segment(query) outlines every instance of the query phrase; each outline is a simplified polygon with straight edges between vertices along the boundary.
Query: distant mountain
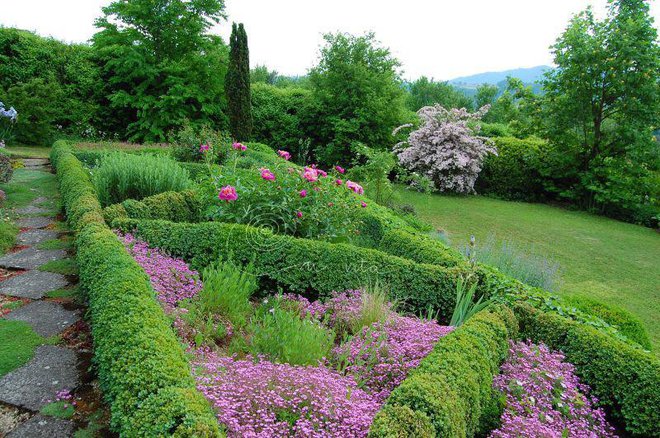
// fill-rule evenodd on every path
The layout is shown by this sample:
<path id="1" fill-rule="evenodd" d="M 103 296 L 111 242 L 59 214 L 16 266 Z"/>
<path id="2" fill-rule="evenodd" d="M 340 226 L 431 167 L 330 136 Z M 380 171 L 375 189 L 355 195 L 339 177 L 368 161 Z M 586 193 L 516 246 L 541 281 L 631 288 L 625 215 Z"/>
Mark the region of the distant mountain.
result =
<path id="1" fill-rule="evenodd" d="M 497 85 L 506 80 L 507 76 L 517 77 L 527 84 L 531 84 L 541 79 L 544 72 L 553 67 L 543 65 L 529 68 L 519 68 L 496 72 L 486 72 L 452 79 L 448 81 L 451 84 L 464 88 L 476 88 L 477 86 L 485 83 L 490 84 Z"/>

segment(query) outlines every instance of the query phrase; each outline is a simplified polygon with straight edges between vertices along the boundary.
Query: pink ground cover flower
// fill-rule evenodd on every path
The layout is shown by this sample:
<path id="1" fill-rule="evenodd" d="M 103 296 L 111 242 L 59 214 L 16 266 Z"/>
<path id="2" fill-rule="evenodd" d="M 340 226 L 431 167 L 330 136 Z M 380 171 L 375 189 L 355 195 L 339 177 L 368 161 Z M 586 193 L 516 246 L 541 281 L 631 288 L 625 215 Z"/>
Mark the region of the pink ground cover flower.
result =
<path id="1" fill-rule="evenodd" d="M 218 196 L 219 199 L 228 202 L 234 201 L 238 198 L 236 190 L 233 186 L 228 185 L 222 188 L 219 193 Z"/>
<path id="2" fill-rule="evenodd" d="M 289 152 L 282 150 L 278 150 L 277 152 L 280 157 L 288 161 L 291 157 L 291 155 Z"/>
<path id="3" fill-rule="evenodd" d="M 240 151 L 245 151 L 247 148 L 248 147 L 239 142 L 235 142 L 232 144 L 232 148 L 235 150 Z"/>
<path id="4" fill-rule="evenodd" d="M 199 358 L 194 365 L 198 389 L 206 396 L 216 409 L 218 420 L 227 426 L 229 437 L 364 437 L 379 406 L 375 399 L 359 388 L 353 379 L 323 367 L 304 366 L 293 366 L 286 364 L 277 364 L 266 361 L 239 360 L 208 354 Z"/>
<path id="5" fill-rule="evenodd" d="M 272 181 L 276 179 L 275 174 L 268 169 L 266 168 L 262 168 L 260 169 L 261 173 L 261 178 L 265 180 Z"/>
<path id="6" fill-rule="evenodd" d="M 346 182 L 346 187 L 358 194 L 363 194 L 364 190 L 362 186 L 355 182 L 348 180 Z"/>
<path id="7" fill-rule="evenodd" d="M 170 311 L 182 300 L 196 296 L 202 290 L 202 283 L 198 272 L 190 269 L 183 260 L 171 257 L 158 249 L 150 248 L 147 243 L 129 234 L 124 234 L 117 234 L 129 253 L 138 264 L 142 267 L 149 277 L 151 284 L 159 299 L 163 304 L 166 311 Z"/>
<path id="8" fill-rule="evenodd" d="M 597 400 L 589 395 L 589 388 L 580 382 L 573 365 L 564 361 L 565 357 L 562 352 L 551 352 L 544 344 L 536 345 L 529 342 L 511 342 L 508 360 L 501 366 L 501 374 L 494 379 L 493 386 L 506 396 L 506 404 L 500 428 L 492 432 L 490 436 L 496 438 L 514 437 L 534 438 L 538 437 L 551 438 L 575 437 L 580 438 L 613 437 L 613 428 L 606 422 L 603 409 L 593 407 Z"/>

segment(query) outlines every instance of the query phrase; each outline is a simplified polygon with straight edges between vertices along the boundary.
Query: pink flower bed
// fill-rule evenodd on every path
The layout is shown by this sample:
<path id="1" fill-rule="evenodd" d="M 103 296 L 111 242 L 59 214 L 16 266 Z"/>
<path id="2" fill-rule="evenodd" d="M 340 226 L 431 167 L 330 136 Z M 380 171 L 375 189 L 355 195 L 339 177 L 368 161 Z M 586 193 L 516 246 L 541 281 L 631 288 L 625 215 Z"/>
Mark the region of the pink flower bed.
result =
<path id="1" fill-rule="evenodd" d="M 240 360 L 208 354 L 195 363 L 198 388 L 206 396 L 216 409 L 219 421 L 227 426 L 230 437 L 267 437 L 282 436 L 305 437 L 355 437 L 366 436 L 370 424 L 380 405 L 375 399 L 357 387 L 353 379 L 323 367 L 307 367 L 276 364 L 263 360 L 256 363 L 250 360 Z"/>
<path id="2" fill-rule="evenodd" d="M 134 237 L 130 234 L 118 234 L 120 239 L 124 244 L 127 250 L 138 264 L 142 267 L 149 277 L 154 290 L 167 311 L 171 311 L 179 301 L 196 296 L 203 287 L 198 272 L 191 270 L 183 260 L 170 257 L 158 249 L 150 248 L 147 243 Z"/>
<path id="3" fill-rule="evenodd" d="M 612 429 L 605 419 L 602 409 L 592 407 L 598 400 L 588 396 L 589 388 L 579 382 L 573 365 L 564 361 L 564 355 L 560 352 L 552 352 L 544 345 L 535 345 L 529 342 L 512 342 L 509 357 L 502 367 L 501 372 L 494 380 L 494 386 L 506 395 L 506 406 L 503 414 L 501 427 L 491 433 L 490 437 L 503 438 L 514 437 L 545 438 L 559 438 L 568 437 L 583 438 L 615 436 Z"/>

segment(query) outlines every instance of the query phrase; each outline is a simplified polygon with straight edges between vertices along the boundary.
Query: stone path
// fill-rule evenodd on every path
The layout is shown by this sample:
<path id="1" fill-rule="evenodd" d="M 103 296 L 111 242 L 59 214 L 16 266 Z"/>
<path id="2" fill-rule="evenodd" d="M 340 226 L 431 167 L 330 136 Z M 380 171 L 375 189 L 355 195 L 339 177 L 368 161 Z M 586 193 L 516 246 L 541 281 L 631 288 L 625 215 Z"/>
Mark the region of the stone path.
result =
<path id="1" fill-rule="evenodd" d="M 18 271 L 18 274 L 0 283 L 0 294 L 32 300 L 27 304 L 11 311 L 3 317 L 9 320 L 23 321 L 31 326 L 35 332 L 47 339 L 61 334 L 80 320 L 80 311 L 71 309 L 61 303 L 45 298 L 46 293 L 70 286 L 70 280 L 63 275 L 39 271 L 38 268 L 49 261 L 60 260 L 68 256 L 66 250 L 39 250 L 36 246 L 40 243 L 57 238 L 58 233 L 47 228 L 54 223 L 54 212 L 42 206 L 50 199 L 39 197 L 26 207 L 16 210 L 20 218 L 15 222 L 22 230 L 17 239 L 17 245 L 28 247 L 0 257 L 0 267 Z M 74 422 L 40 414 L 40 410 L 50 402 L 56 400 L 58 391 L 73 391 L 82 384 L 78 369 L 81 362 L 80 352 L 64 346 L 42 345 L 37 348 L 33 358 L 26 364 L 0 378 L 0 435 L 8 438 L 29 437 L 71 437 L 77 428 Z M 25 166 L 35 170 L 50 171 L 47 159 L 24 160 Z"/>

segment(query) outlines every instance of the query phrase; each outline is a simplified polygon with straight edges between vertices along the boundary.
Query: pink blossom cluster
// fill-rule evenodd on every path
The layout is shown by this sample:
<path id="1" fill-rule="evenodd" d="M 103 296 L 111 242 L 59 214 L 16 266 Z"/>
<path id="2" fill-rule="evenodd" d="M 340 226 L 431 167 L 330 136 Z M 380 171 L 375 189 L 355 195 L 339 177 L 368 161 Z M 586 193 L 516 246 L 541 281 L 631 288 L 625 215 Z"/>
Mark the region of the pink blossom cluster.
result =
<path id="1" fill-rule="evenodd" d="M 512 342 L 507 361 L 501 366 L 501 374 L 494 379 L 494 387 L 503 392 L 506 397 L 506 406 L 503 414 L 501 427 L 491 433 L 491 437 L 501 438 L 510 437 L 527 437 L 562 438 L 566 436 L 580 438 L 613 437 L 613 429 L 606 421 L 602 409 L 593 407 L 597 400 L 588 396 L 589 387 L 580 383 L 573 365 L 564 361 L 564 355 L 560 352 L 552 352 L 543 344 L 537 345 L 527 342 Z"/>
<path id="2" fill-rule="evenodd" d="M 485 106 L 475 113 L 469 113 L 465 108 L 448 110 L 437 104 L 436 105 L 423 107 L 417 113 L 423 125 L 410 133 L 407 140 L 397 144 L 395 148 L 400 164 L 408 170 L 425 176 L 432 180 L 439 190 L 462 193 L 470 193 L 474 191 L 474 185 L 481 170 L 483 161 L 488 154 L 498 153 L 490 140 L 476 135 L 480 129 L 478 123 L 488 110 L 490 106 Z M 411 125 L 402 125 L 396 131 Z"/>
<path id="3" fill-rule="evenodd" d="M 198 272 L 191 270 L 183 260 L 170 257 L 158 249 L 149 247 L 147 243 L 129 234 L 124 235 L 119 233 L 119 237 L 129 253 L 144 270 L 150 278 L 151 284 L 159 299 L 168 311 L 172 310 L 179 301 L 196 296 L 202 290 L 202 284 Z"/>
<path id="4" fill-rule="evenodd" d="M 281 436 L 304 437 L 365 437 L 380 404 L 371 396 L 359 388 L 353 379 L 324 367 L 300 366 L 273 363 L 266 361 L 238 360 L 209 353 L 199 357 L 194 366 L 198 388 L 215 407 L 219 421 L 227 426 L 229 437 L 268 437 Z"/>
<path id="5" fill-rule="evenodd" d="M 410 370 L 418 366 L 422 359 L 430 353 L 439 339 L 452 331 L 453 327 L 437 325 L 437 321 L 394 315 L 385 323 L 377 322 L 368 327 L 364 327 L 361 332 L 354 336 L 347 342 L 335 347 L 332 352 L 334 362 L 355 378 L 363 389 L 374 396 L 380 403 L 384 402 L 391 392 L 404 381 Z"/>
<path id="6" fill-rule="evenodd" d="M 291 156 L 291 154 L 287 151 L 282 150 L 278 150 L 277 152 L 279 156 L 285 160 L 290 160 Z"/>

